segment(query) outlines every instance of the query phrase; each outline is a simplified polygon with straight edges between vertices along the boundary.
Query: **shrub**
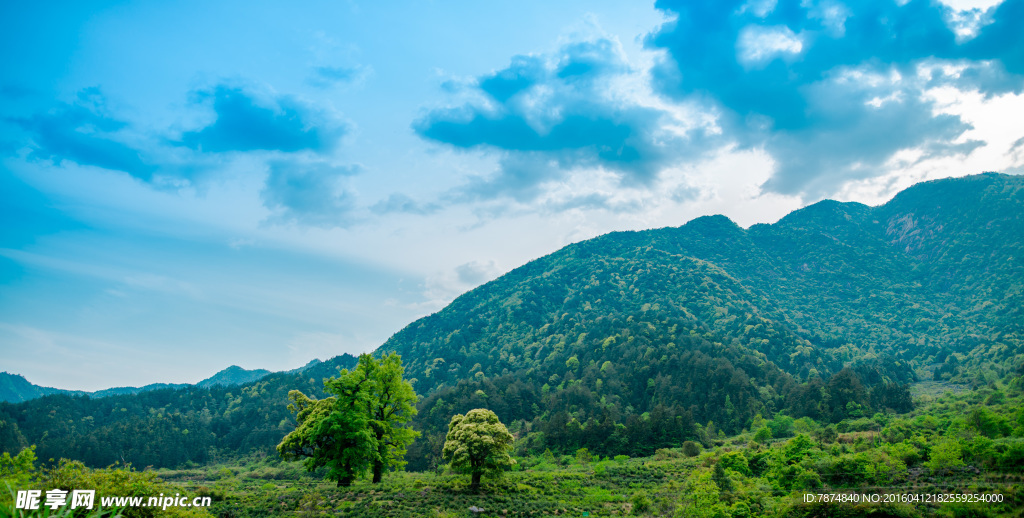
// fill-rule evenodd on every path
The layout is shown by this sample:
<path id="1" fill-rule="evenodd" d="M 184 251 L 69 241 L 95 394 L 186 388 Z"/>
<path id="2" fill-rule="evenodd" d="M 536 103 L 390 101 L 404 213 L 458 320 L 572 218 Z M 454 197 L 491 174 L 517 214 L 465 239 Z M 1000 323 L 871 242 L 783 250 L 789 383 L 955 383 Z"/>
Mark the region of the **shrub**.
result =
<path id="1" fill-rule="evenodd" d="M 644 514 L 650 510 L 651 506 L 651 502 L 646 493 L 640 492 L 635 494 L 634 494 L 630 501 L 632 505 L 632 512 L 637 515 Z"/>
<path id="2" fill-rule="evenodd" d="M 754 441 L 762 444 L 766 443 L 773 438 L 773 433 L 769 427 L 766 426 L 761 428 L 755 433 L 754 437 Z"/>
<path id="3" fill-rule="evenodd" d="M 685 456 L 690 457 L 695 457 L 700 454 L 701 450 L 700 445 L 693 441 L 685 441 L 682 445 L 682 451 Z"/>

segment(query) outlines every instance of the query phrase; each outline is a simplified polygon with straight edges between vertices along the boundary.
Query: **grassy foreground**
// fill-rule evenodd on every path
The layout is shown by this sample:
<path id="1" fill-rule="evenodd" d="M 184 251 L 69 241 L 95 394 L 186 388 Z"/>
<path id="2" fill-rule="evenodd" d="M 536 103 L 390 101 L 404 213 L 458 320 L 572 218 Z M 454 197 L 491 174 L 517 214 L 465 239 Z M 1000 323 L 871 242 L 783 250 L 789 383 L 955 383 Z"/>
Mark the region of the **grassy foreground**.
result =
<path id="1" fill-rule="evenodd" d="M 50 468 L 36 469 L 32 452 L 1 459 L 0 474 L 13 489 L 96 488 L 98 494 L 151 496 L 160 493 L 212 497 L 211 508 L 181 510 L 121 509 L 124 516 L 211 516 L 233 517 L 288 516 L 403 517 L 680 516 L 736 517 L 861 516 L 1024 516 L 1024 409 L 1018 378 L 1009 386 L 997 385 L 975 391 L 918 393 L 918 409 L 909 414 L 862 417 L 831 425 L 781 415 L 753 421 L 752 429 L 728 438 L 722 434 L 704 444 L 689 441 L 646 458 L 596 458 L 584 449 L 571 454 L 520 455 L 516 468 L 497 479 L 485 479 L 481 492 L 470 491 L 468 476 L 441 471 L 434 473 L 392 472 L 377 486 L 364 479 L 340 489 L 317 473 L 307 473 L 300 462 L 284 462 L 274 455 L 256 454 L 218 464 L 175 470 L 90 469 L 70 460 Z M 806 502 L 807 495 L 846 495 L 845 499 L 879 498 L 878 502 Z M 995 501 L 978 502 L 941 502 L 928 499 L 955 499 L 964 493 Z M 0 495 L 0 515 L 14 515 L 11 495 Z"/>

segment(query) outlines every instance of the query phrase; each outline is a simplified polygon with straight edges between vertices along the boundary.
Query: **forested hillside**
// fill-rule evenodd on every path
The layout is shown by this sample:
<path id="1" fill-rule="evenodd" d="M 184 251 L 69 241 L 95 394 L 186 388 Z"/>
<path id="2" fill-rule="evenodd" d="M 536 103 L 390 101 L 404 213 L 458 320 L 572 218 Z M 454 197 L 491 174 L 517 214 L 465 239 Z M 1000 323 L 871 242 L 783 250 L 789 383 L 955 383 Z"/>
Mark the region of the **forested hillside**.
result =
<path id="1" fill-rule="evenodd" d="M 834 422 L 887 409 L 906 411 L 910 405 L 905 383 L 933 377 L 977 384 L 993 381 L 1020 364 L 1024 265 L 1024 182 L 1021 177 L 987 174 L 916 185 L 881 207 L 824 201 L 795 212 L 773 225 L 756 225 L 746 231 L 722 216 L 702 217 L 678 228 L 610 234 L 557 251 L 458 298 L 441 312 L 409 325 L 381 347 L 402 354 L 419 393 L 428 395 L 421 413 L 426 437 L 416 445 L 436 457 L 446 416 L 485 404 L 507 419 L 522 419 L 518 430 L 554 450 L 571 451 L 579 447 L 644 455 L 680 439 L 708 434 L 696 424 L 736 433 L 759 413 L 768 416 L 778 411 Z"/>
<path id="2" fill-rule="evenodd" d="M 910 411 L 909 383 L 935 379 L 983 386 L 1021 366 L 1024 291 L 1024 178 L 988 174 L 918 184 L 879 207 L 824 201 L 792 213 L 776 223 L 743 229 L 723 216 L 701 217 L 680 227 L 610 234 L 562 248 L 463 295 L 441 311 L 412 323 L 383 344 L 381 351 L 399 353 L 421 401 L 412 427 L 424 433 L 409 449 L 409 469 L 422 470 L 436 466 L 450 416 L 475 408 L 491 408 L 517 437 L 520 451 L 567 453 L 583 447 L 602 455 L 643 455 L 690 440 L 711 444 L 721 433 L 737 433 L 779 413 L 833 423 L 889 411 Z M 120 459 L 140 465 L 174 466 L 257 450 L 269 452 L 295 424 L 285 407 L 288 389 L 322 395 L 322 379 L 355 362 L 343 356 L 299 374 L 275 374 L 241 387 L 190 388 L 108 398 L 49 396 L 25 403 L 0 405 L 0 447 L 13 453 L 26 444 L 38 444 L 40 458 L 72 457 L 98 467 Z"/>
<path id="3" fill-rule="evenodd" d="M 0 371 L 0 402 L 22 402 L 41 397 L 45 395 L 60 394 L 70 396 L 79 396 L 83 395 L 98 398 L 120 395 L 136 394 L 149 391 L 165 389 L 185 389 L 192 385 L 186 384 L 153 383 L 140 387 L 115 387 L 92 392 L 44 387 L 33 384 L 20 375 Z M 208 387 L 216 385 L 238 385 L 255 381 L 271 373 L 263 369 L 247 370 L 237 366 L 231 366 L 218 372 L 212 376 L 197 383 L 197 387 Z M 320 362 L 314 360 L 305 366 L 290 372 L 297 372 Z"/>
<path id="4" fill-rule="evenodd" d="M 337 374 L 340 369 L 354 366 L 357 358 L 346 354 L 321 363 L 311 364 L 301 370 L 267 375 L 258 381 L 241 386 L 214 384 L 95 398 L 84 395 L 56 394 L 18 404 L 0 403 L 0 444 L 2 451 L 14 453 L 31 444 L 41 459 L 69 458 L 79 460 L 91 466 L 105 466 L 118 462 L 146 466 L 180 466 L 232 457 L 252 450 L 268 452 L 294 427 L 293 415 L 287 410 L 287 392 L 296 388 L 315 395 L 323 395 L 323 379 Z"/>

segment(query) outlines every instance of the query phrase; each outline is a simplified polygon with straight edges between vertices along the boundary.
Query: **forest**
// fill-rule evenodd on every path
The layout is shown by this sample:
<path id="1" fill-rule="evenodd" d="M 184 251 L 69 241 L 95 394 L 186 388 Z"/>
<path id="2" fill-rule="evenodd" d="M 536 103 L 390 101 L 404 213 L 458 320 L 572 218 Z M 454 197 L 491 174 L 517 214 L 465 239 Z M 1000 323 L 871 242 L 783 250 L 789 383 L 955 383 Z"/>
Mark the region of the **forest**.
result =
<path id="1" fill-rule="evenodd" d="M 737 516 L 954 516 L 1021 515 L 1024 462 L 1024 312 L 1024 180 L 991 173 L 915 185 L 880 207 L 825 201 L 794 212 L 776 223 L 743 229 L 722 216 L 701 217 L 680 227 L 610 234 L 563 248 L 466 293 L 440 311 L 410 324 L 382 345 L 375 355 L 397 354 L 417 401 L 407 426 L 419 435 L 404 448 L 403 463 L 375 485 L 361 478 L 345 489 L 333 486 L 322 465 L 308 473 L 300 462 L 280 458 L 277 447 L 299 424 L 288 406 L 292 390 L 318 400 L 331 396 L 324 383 L 356 368 L 359 360 L 346 354 L 297 372 L 275 373 L 242 385 L 172 388 L 98 398 L 57 393 L 20 403 L 0 403 L 0 470 L 5 480 L 56 488 L 70 477 L 90 477 L 99 485 L 138 478 L 140 487 L 171 487 L 215 497 L 209 513 L 222 516 L 316 515 L 387 516 L 470 516 L 624 515 Z M 514 437 L 508 471 L 476 488 L 452 470 L 443 452 L 452 417 L 490 409 Z M 805 493 L 861 492 L 999 494 L 999 502 L 803 502 Z"/>

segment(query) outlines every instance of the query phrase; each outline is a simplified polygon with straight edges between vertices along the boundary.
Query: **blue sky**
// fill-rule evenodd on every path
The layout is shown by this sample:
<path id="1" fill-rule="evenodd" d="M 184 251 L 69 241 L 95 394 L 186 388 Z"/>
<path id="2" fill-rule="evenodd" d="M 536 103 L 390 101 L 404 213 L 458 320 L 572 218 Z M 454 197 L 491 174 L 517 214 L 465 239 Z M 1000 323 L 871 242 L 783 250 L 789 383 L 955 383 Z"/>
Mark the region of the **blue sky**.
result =
<path id="1" fill-rule="evenodd" d="M 1024 171 L 1024 116 L 1024 38 L 1024 0 L 939 2 L 806 0 L 750 1 L 376 2 L 344 2 L 121 2 L 2 3 L 0 15 L 0 367 L 42 385 L 88 390 L 156 382 L 195 382 L 231 364 L 279 371 L 346 352 L 369 352 L 414 319 L 438 310 L 460 293 L 569 243 L 612 231 L 680 225 L 699 215 L 724 213 L 743 225 L 771 221 L 822 197 L 876 204 L 917 181 L 989 171 Z"/>

